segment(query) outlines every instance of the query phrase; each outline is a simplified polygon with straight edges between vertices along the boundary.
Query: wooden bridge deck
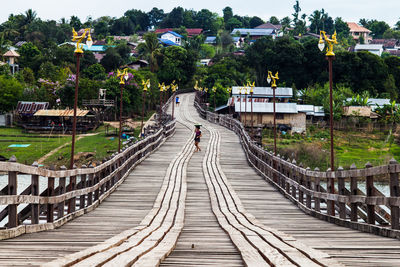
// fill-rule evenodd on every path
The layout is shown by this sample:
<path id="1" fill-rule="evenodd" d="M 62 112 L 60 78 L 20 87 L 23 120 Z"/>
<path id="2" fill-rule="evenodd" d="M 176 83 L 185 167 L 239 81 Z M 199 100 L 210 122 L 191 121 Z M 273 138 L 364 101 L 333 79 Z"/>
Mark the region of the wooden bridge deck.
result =
<path id="1" fill-rule="evenodd" d="M 190 159 L 187 168 L 187 176 L 179 177 L 187 182 L 184 225 L 173 251 L 160 265 L 165 266 L 245 266 L 242 257 L 257 266 L 269 265 L 267 261 L 262 265 L 254 264 L 267 251 L 271 251 L 280 266 L 289 266 L 285 262 L 288 257 L 275 254 L 276 250 L 266 250 L 266 245 L 272 244 L 284 255 L 293 255 L 290 265 L 304 266 L 319 265 L 332 266 L 341 264 L 351 266 L 400 266 L 400 241 L 368 234 L 337 226 L 306 215 L 259 176 L 248 164 L 238 138 L 234 133 L 224 128 L 200 119 L 193 107 L 193 95 L 185 95 L 181 97 L 182 103 L 176 110 L 179 123 L 175 135 L 158 150 L 136 168 L 125 182 L 105 201 L 96 210 L 77 219 L 55 230 L 32 234 L 27 234 L 14 239 L 0 241 L 0 266 L 15 266 L 38 265 L 98 244 L 107 239 L 129 229 L 135 228 L 152 209 L 163 182 L 164 177 L 168 176 L 168 169 L 174 158 L 182 149 L 192 130 L 190 126 L 196 121 L 204 125 L 200 153 L 185 152 L 186 160 Z M 273 235 L 279 231 L 283 232 L 281 240 L 277 240 Z M 250 250 L 258 251 L 259 255 L 249 254 Z M 328 253 L 336 262 L 329 259 L 324 260 Z M 154 266 L 143 264 L 137 266 Z M 165 249 L 166 243 L 161 242 Z"/>

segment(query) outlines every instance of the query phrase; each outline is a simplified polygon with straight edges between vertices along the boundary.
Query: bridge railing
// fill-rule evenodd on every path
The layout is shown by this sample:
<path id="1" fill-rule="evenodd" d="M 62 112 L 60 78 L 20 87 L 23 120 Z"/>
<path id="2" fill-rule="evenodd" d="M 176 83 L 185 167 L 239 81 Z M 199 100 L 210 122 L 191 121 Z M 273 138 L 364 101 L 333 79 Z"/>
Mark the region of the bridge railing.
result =
<path id="1" fill-rule="evenodd" d="M 313 170 L 297 164 L 295 160 L 286 159 L 265 150 L 254 142 L 245 130 L 242 123 L 228 115 L 220 115 L 206 111 L 201 106 L 196 97 L 195 106 L 202 117 L 212 122 L 217 123 L 233 131 L 239 136 L 249 162 L 264 178 L 276 187 L 279 191 L 296 204 L 306 213 L 329 222 L 354 229 L 389 237 L 400 238 L 399 213 L 400 202 L 399 181 L 400 165 L 393 159 L 388 165 L 374 167 L 368 163 L 363 169 L 357 169 L 354 164 L 348 171 L 340 167 L 337 171 L 321 171 L 317 168 Z M 389 180 L 389 191 L 386 195 L 377 189 L 376 180 L 383 177 Z M 333 181 L 335 193 L 328 193 L 333 191 L 331 187 Z"/>
<path id="2" fill-rule="evenodd" d="M 120 153 L 116 153 L 97 166 L 85 166 L 71 170 L 62 167 L 58 170 L 40 168 L 36 162 L 31 166 L 17 163 L 14 157 L 8 162 L 0 162 L 0 172 L 6 174 L 8 180 L 6 186 L 0 190 L 0 221 L 3 225 L 0 229 L 0 240 L 15 237 L 25 233 L 36 232 L 56 228 L 77 217 L 94 209 L 122 183 L 131 170 L 162 144 L 168 137 L 172 136 L 175 130 L 175 121 L 171 121 L 171 116 L 167 116 L 160 127 L 149 130 L 145 138 L 129 145 L 125 145 Z M 27 187 L 22 190 L 17 190 L 22 186 Z"/>

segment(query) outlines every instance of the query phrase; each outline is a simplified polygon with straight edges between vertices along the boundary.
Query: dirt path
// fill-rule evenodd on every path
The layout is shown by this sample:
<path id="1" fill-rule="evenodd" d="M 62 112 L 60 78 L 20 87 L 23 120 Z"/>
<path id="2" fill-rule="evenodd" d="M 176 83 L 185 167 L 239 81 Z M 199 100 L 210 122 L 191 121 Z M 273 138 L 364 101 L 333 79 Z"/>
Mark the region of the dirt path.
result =
<path id="1" fill-rule="evenodd" d="M 48 153 L 42 157 L 37 161 L 40 165 L 41 164 L 48 158 L 58 152 L 58 151 L 66 146 L 71 144 L 71 142 L 68 142 L 56 148 Z M 90 133 L 88 134 L 82 134 L 77 136 L 76 141 L 77 141 L 84 137 L 89 136 L 97 135 L 100 133 Z"/>

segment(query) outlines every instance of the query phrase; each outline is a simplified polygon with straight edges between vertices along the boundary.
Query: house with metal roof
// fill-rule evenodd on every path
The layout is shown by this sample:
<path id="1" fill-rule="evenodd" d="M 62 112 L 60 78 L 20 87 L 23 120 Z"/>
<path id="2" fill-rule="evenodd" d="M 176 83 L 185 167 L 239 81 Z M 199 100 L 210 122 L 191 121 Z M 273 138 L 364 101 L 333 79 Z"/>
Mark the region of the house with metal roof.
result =
<path id="1" fill-rule="evenodd" d="M 252 40 L 253 40 L 266 36 L 273 36 L 277 34 L 277 31 L 274 29 L 259 29 L 241 28 L 235 28 L 231 33 L 232 36 L 239 35 L 241 36 L 239 37 L 245 37 L 249 35 Z"/>
<path id="2" fill-rule="evenodd" d="M 251 125 L 251 113 L 253 113 L 253 125 L 272 127 L 274 115 L 273 110 L 273 90 L 269 87 L 257 87 L 253 88 L 253 96 L 250 95 L 250 87 L 236 87 L 232 87 L 232 96 L 228 101 L 227 107 L 233 108 L 234 112 L 239 115 L 240 120 L 247 125 Z M 297 104 L 288 102 L 293 95 L 293 88 L 279 87 L 275 89 L 276 113 L 276 120 L 279 127 L 289 129 L 293 132 L 304 132 L 306 129 L 306 112 L 298 111 Z"/>
<path id="3" fill-rule="evenodd" d="M 183 36 L 173 31 L 169 31 L 163 34 L 162 34 L 160 39 L 164 40 L 168 40 L 174 43 L 175 43 L 175 45 L 181 46 L 182 44 L 182 40 Z"/>
<path id="4" fill-rule="evenodd" d="M 384 48 L 383 44 L 357 44 L 354 49 L 354 52 L 367 51 L 376 55 L 381 56 L 384 50 Z"/>

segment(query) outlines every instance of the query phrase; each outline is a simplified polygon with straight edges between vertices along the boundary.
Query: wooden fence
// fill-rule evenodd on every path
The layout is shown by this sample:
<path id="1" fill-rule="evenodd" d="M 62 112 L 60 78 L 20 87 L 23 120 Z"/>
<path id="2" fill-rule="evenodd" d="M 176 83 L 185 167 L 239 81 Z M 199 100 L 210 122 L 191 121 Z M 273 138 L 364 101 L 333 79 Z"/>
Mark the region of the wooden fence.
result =
<path id="1" fill-rule="evenodd" d="M 83 166 L 78 169 L 68 170 L 64 167 L 59 170 L 51 170 L 38 167 L 37 163 L 31 166 L 17 163 L 14 157 L 8 162 L 0 162 L 0 171 L 8 174 L 8 184 L 0 190 L 0 206 L 5 206 L 0 211 L 0 222 L 7 220 L 5 226 L 0 229 L 0 240 L 15 237 L 25 233 L 36 232 L 56 228 L 75 218 L 84 214 L 94 209 L 122 183 L 129 174 L 131 170 L 165 142 L 175 131 L 175 121 L 171 121 L 171 116 L 167 116 L 160 127 L 154 129 L 143 139 L 131 145 L 126 145 L 120 153 L 115 153 L 101 164 L 97 166 Z M 17 195 L 18 181 L 26 178 L 25 184 L 30 185 Z M 38 179 L 43 176 L 46 181 L 44 190 L 39 189 L 44 178 Z M 166 104 L 170 103 L 171 98 Z"/>
<path id="2" fill-rule="evenodd" d="M 340 168 L 336 171 L 321 171 L 317 168 L 313 170 L 296 164 L 296 160 L 282 159 L 279 155 L 275 156 L 258 145 L 252 140 L 240 122 L 229 115 L 220 115 L 206 111 L 200 106 L 198 97 L 196 97 L 195 106 L 201 116 L 211 122 L 219 124 L 233 131 L 239 136 L 249 162 L 262 176 L 307 214 L 339 225 L 362 231 L 400 239 L 399 212 L 400 201 L 399 182 L 400 165 L 393 159 L 389 165 L 374 167 L 369 164 L 363 169 L 358 169 L 353 165 L 350 170 L 344 170 Z M 377 189 L 374 184 L 374 177 L 389 177 L 390 196 L 386 196 Z M 365 181 L 365 190 L 360 189 L 360 181 Z M 327 193 L 333 191 L 331 187 L 333 181 L 335 193 Z"/>

